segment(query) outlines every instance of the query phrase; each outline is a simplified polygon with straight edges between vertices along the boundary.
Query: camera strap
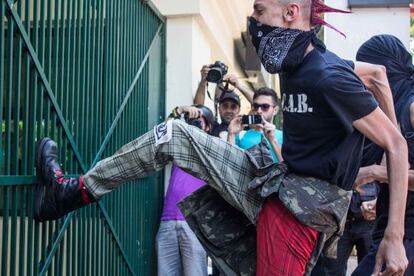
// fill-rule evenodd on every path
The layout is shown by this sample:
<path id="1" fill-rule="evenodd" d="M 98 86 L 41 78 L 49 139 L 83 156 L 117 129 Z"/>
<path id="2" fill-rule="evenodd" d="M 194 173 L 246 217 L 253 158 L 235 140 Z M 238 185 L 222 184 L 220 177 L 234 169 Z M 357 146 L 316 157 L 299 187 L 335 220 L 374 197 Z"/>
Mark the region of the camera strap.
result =
<path id="1" fill-rule="evenodd" d="M 208 88 L 208 81 L 206 85 L 207 94 L 210 100 L 212 100 L 214 103 L 214 109 L 215 121 L 217 121 L 218 115 L 218 99 L 216 96 L 214 99 L 212 98 Z"/>

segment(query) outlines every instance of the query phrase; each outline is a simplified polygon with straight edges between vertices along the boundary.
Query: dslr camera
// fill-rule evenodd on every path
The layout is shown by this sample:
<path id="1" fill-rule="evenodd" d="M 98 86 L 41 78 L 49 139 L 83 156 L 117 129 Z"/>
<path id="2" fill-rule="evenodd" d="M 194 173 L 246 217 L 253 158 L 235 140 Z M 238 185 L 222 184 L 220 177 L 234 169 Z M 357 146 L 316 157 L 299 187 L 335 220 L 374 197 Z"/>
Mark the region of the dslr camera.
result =
<path id="1" fill-rule="evenodd" d="M 185 119 L 186 123 L 189 125 L 195 126 L 196 127 L 200 129 L 202 129 L 202 124 L 199 118 L 188 118 L 188 114 L 186 114 Z"/>
<path id="2" fill-rule="evenodd" d="M 228 66 L 223 63 L 220 61 L 216 61 L 215 63 L 209 66 L 210 69 L 207 75 L 206 79 L 208 82 L 215 83 L 220 83 L 223 81 L 223 77 L 227 74 L 228 70 Z"/>
<path id="3" fill-rule="evenodd" d="M 200 116 L 204 117 L 207 124 L 211 126 L 214 124 L 215 120 L 214 114 L 213 113 L 207 106 L 201 105 L 194 105 L 194 107 L 196 107 L 198 109 Z M 189 114 L 185 112 L 184 116 L 185 122 L 188 124 L 199 128 L 202 129 L 202 123 L 200 118 L 189 118 Z"/>

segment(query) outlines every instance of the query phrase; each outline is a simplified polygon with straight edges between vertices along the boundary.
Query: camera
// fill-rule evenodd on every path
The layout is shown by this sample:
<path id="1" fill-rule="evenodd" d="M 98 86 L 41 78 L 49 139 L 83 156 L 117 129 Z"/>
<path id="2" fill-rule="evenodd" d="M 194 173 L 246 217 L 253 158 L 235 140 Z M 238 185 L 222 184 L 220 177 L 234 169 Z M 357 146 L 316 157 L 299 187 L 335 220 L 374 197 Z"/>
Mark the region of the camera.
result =
<path id="1" fill-rule="evenodd" d="M 262 123 L 262 119 L 261 115 L 243 115 L 242 118 L 242 124 L 245 125 L 251 125 L 260 124 Z"/>
<path id="2" fill-rule="evenodd" d="M 200 120 L 201 119 L 196 118 L 188 119 L 187 117 L 186 121 L 188 125 L 191 125 L 196 127 L 200 129 L 202 129 L 202 124 Z"/>
<path id="3" fill-rule="evenodd" d="M 223 81 L 223 77 L 227 74 L 228 68 L 228 66 L 223 63 L 219 61 L 216 61 L 215 63 L 209 66 L 210 69 L 207 75 L 206 79 L 208 82 L 215 83 L 219 83 Z"/>
<path id="4" fill-rule="evenodd" d="M 207 125 L 211 127 L 214 123 L 215 122 L 215 118 L 213 113 L 207 106 L 201 105 L 194 105 L 198 110 L 199 111 L 199 115 L 203 117 L 204 118 Z M 184 116 L 185 122 L 189 125 L 191 125 L 199 128 L 202 129 L 202 123 L 201 118 L 189 118 L 189 113 L 185 113 Z"/>

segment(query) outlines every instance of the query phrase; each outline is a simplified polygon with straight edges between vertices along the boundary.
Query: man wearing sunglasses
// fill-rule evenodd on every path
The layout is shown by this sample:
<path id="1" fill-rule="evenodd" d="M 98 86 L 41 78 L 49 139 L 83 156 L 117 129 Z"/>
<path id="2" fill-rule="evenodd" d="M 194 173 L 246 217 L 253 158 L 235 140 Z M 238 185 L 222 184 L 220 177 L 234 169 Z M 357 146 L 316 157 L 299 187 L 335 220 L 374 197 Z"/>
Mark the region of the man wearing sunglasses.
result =
<path id="1" fill-rule="evenodd" d="M 277 163 L 283 161 L 281 150 L 281 146 L 283 142 L 283 136 L 282 131 L 276 129 L 275 125 L 273 124 L 274 116 L 279 112 L 279 103 L 275 91 L 265 87 L 258 90 L 253 96 L 251 114 L 262 116 L 262 121 L 260 124 L 246 125 L 242 125 L 242 116 L 238 116 L 231 121 L 229 128 L 228 142 L 234 144 L 235 144 L 244 149 L 248 149 L 261 143 L 264 142 L 271 152 L 273 161 Z M 242 130 L 246 127 L 250 128 L 246 131 Z"/>

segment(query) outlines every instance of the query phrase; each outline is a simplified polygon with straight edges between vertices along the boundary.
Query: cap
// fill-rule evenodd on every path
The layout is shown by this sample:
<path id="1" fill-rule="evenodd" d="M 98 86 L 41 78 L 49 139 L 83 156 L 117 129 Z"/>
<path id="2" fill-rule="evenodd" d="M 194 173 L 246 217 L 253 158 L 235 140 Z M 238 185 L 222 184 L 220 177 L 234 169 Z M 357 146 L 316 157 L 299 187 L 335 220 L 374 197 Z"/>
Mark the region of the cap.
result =
<path id="1" fill-rule="evenodd" d="M 231 100 L 235 102 L 240 106 L 240 98 L 237 94 L 232 91 L 225 91 L 227 92 L 223 92 L 219 99 L 219 103 L 221 103 L 225 101 L 226 100 Z"/>

